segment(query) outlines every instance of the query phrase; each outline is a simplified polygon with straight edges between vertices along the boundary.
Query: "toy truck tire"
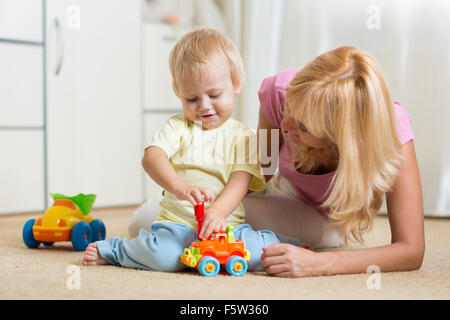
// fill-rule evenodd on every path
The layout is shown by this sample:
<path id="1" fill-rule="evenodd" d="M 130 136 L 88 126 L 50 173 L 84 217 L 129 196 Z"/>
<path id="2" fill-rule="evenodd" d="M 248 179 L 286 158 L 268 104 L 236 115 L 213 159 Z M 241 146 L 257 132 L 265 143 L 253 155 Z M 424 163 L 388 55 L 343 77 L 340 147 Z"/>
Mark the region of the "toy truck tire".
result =
<path id="1" fill-rule="evenodd" d="M 97 219 L 94 220 L 89 223 L 91 224 L 89 224 L 92 231 L 92 239 L 93 243 L 95 241 L 104 240 L 106 236 L 106 229 L 104 224 L 101 220 Z"/>
<path id="2" fill-rule="evenodd" d="M 248 266 L 247 262 L 243 257 L 235 255 L 232 255 L 227 261 L 225 265 L 225 268 L 228 273 L 233 276 L 241 276 L 245 274 L 248 268 Z"/>
<path id="3" fill-rule="evenodd" d="M 200 260 L 197 267 L 198 271 L 204 276 L 211 277 L 215 277 L 213 276 L 217 275 L 220 270 L 220 266 L 219 261 L 215 258 L 211 256 L 205 256 L 200 259 Z"/>
<path id="4" fill-rule="evenodd" d="M 35 219 L 29 219 L 25 224 L 23 228 L 22 237 L 23 235 L 23 240 L 26 246 L 31 249 L 37 248 L 39 246 L 40 242 L 36 240 L 35 239 L 33 235 L 33 231 L 32 229 L 35 222 Z"/>
<path id="5" fill-rule="evenodd" d="M 71 237 L 71 241 L 74 248 L 78 251 L 84 251 L 91 242 L 92 238 L 92 231 L 88 223 L 83 221 L 76 223 L 72 230 Z"/>

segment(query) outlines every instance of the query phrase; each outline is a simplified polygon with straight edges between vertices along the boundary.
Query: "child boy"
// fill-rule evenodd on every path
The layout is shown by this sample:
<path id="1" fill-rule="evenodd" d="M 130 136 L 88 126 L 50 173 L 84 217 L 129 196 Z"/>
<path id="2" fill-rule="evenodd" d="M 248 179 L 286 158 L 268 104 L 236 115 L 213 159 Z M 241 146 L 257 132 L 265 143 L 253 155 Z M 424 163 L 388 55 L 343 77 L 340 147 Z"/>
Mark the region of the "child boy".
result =
<path id="1" fill-rule="evenodd" d="M 214 231 L 225 230 L 226 224 L 233 225 L 236 239 L 243 240 L 250 253 L 249 270 L 262 270 L 260 259 L 262 248 L 274 243 L 287 242 L 300 246 L 299 242 L 266 230 L 254 231 L 248 224 L 244 224 L 245 211 L 241 201 L 248 190 L 257 191 L 265 188 L 265 182 L 258 159 L 254 134 L 240 122 L 230 118 L 233 111 L 235 95 L 239 94 L 245 76 L 240 55 L 233 43 L 223 34 L 213 29 L 202 28 L 189 33 L 182 37 L 171 51 L 169 62 L 173 80 L 173 89 L 182 102 L 183 112 L 170 118 L 155 134 L 150 145 L 146 148 L 142 164 L 149 176 L 165 190 L 160 214 L 149 230 L 141 229 L 138 236 L 130 240 L 116 237 L 90 244 L 83 258 L 83 265 L 94 265 L 100 263 L 108 263 L 128 267 L 159 271 L 180 271 L 187 267 L 178 260 L 184 249 L 196 238 L 196 227 L 194 207 L 198 202 L 205 201 L 205 214 L 202 228 L 199 234 L 200 239 L 205 239 Z"/>

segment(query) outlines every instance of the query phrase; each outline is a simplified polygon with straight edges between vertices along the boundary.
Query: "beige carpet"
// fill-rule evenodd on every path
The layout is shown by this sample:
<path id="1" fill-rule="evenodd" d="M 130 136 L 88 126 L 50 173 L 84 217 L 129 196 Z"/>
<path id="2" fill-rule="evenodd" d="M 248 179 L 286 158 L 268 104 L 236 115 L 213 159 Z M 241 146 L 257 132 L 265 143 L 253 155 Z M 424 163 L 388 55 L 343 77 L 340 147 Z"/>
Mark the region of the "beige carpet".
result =
<path id="1" fill-rule="evenodd" d="M 58 243 L 49 248 L 41 247 L 33 250 L 26 248 L 22 241 L 21 234 L 23 225 L 28 219 L 40 215 L 36 213 L 31 215 L 9 216 L 0 217 L 0 299 L 202 299 L 284 299 L 450 299 L 450 219 L 425 219 L 426 252 L 422 268 L 417 271 L 407 272 L 381 273 L 381 289 L 367 289 L 368 274 L 292 279 L 277 278 L 268 276 L 264 273 L 248 273 L 239 278 L 220 274 L 213 278 L 206 278 L 195 272 L 171 273 L 153 272 L 110 266 L 83 267 L 80 263 L 83 253 L 74 251 L 69 243 Z M 103 220 L 106 225 L 108 236 L 127 236 L 127 226 L 134 208 L 115 208 L 93 210 L 95 217 Z M 373 246 L 387 244 L 391 240 L 388 222 L 385 217 L 378 217 L 374 229 L 368 236 L 365 246 Z M 77 283 L 70 280 L 77 274 L 69 266 L 80 266 L 80 288 L 69 288 Z"/>

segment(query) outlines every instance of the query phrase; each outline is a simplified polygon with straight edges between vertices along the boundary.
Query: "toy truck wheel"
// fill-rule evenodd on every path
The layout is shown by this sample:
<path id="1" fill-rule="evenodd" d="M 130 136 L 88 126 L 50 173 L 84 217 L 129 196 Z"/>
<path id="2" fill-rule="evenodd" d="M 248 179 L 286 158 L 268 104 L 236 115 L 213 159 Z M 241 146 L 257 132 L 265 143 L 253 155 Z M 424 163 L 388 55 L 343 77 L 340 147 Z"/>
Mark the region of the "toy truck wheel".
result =
<path id="1" fill-rule="evenodd" d="M 106 236 L 106 229 L 104 223 L 100 220 L 98 219 L 94 219 L 96 220 L 91 221 L 90 225 L 92 232 L 92 241 L 95 241 L 104 240 Z"/>
<path id="2" fill-rule="evenodd" d="M 229 258 L 226 263 L 225 266 L 226 271 L 231 275 L 236 276 L 241 276 L 245 274 L 248 268 L 248 266 L 247 262 L 243 257 L 234 255 Z"/>
<path id="3" fill-rule="evenodd" d="M 26 246 L 31 249 L 36 248 L 39 246 L 40 242 L 36 240 L 35 239 L 33 235 L 33 230 L 32 230 L 35 220 L 36 219 L 29 219 L 25 224 L 23 228 L 22 237 L 23 235 L 23 240 Z"/>
<path id="4" fill-rule="evenodd" d="M 198 267 L 198 271 L 204 276 L 210 277 L 214 277 L 220 270 L 220 266 L 219 261 L 215 258 L 211 256 L 204 256 L 199 262 Z"/>
<path id="5" fill-rule="evenodd" d="M 74 248 L 78 251 L 84 251 L 91 242 L 92 238 L 92 231 L 88 223 L 83 221 L 82 221 L 80 222 L 79 222 L 73 227 L 71 235 L 71 241 Z"/>

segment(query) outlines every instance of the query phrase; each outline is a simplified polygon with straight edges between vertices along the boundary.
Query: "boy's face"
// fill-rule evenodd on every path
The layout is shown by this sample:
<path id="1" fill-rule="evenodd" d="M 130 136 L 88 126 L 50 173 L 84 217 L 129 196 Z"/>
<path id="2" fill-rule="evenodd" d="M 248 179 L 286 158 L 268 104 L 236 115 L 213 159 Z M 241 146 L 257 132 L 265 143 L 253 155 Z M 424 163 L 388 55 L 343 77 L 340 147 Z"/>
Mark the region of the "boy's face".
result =
<path id="1" fill-rule="evenodd" d="M 234 88 L 232 83 L 230 69 L 228 63 L 216 63 L 214 70 L 205 72 L 200 79 L 191 79 L 194 77 L 185 77 L 180 79 L 179 84 L 179 90 L 181 97 L 184 113 L 186 118 L 194 122 L 201 121 L 203 129 L 213 129 L 218 127 L 228 120 L 232 113 L 234 106 L 234 96 L 240 92 L 240 88 Z"/>

